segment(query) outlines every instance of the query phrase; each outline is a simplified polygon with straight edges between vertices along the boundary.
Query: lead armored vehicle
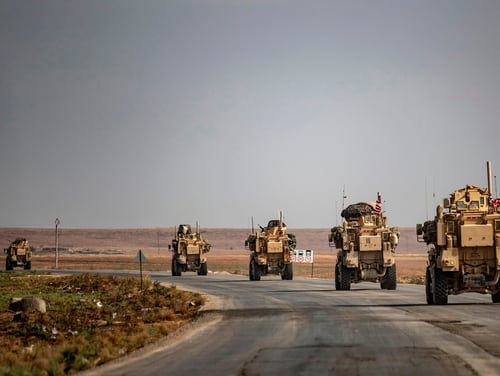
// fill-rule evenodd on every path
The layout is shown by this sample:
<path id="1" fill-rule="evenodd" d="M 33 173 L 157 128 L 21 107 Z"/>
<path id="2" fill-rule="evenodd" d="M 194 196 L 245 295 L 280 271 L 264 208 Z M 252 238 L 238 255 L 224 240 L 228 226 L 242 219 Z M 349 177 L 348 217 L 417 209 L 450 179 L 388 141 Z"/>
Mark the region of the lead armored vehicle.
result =
<path id="1" fill-rule="evenodd" d="M 296 239 L 294 234 L 288 233 L 286 225 L 283 221 L 282 213 L 280 212 L 280 220 L 270 220 L 266 227 L 259 226 L 261 230 L 260 232 L 254 232 L 253 228 L 245 243 L 251 253 L 249 265 L 249 279 L 252 281 L 260 280 L 262 275 L 273 274 L 281 275 L 282 280 L 293 280 L 293 265 L 292 258 L 296 244 Z"/>
<path id="2" fill-rule="evenodd" d="M 395 290 L 397 285 L 395 250 L 398 244 L 399 236 L 399 231 L 397 227 L 388 227 L 386 218 L 381 212 L 381 197 L 379 193 L 377 203 L 361 202 L 350 205 L 341 211 L 341 215 L 344 219 L 343 224 L 332 228 L 329 237 L 329 245 L 337 249 L 337 259 L 334 272 L 336 290 L 350 290 L 352 283 L 358 283 L 364 281 L 379 282 L 382 289 Z"/>
<path id="3" fill-rule="evenodd" d="M 10 244 L 9 248 L 5 248 L 4 252 L 6 255 L 6 270 L 13 270 L 14 267 L 23 267 L 26 271 L 31 269 L 32 248 L 29 243 L 25 238 L 17 238 Z"/>
<path id="4" fill-rule="evenodd" d="M 491 167 L 487 161 L 488 188 L 482 188 L 471 184 L 452 192 L 449 197 L 443 200 L 443 204 L 437 206 L 435 219 L 416 225 L 417 240 L 425 243 L 429 246 L 428 255 L 428 265 L 426 269 L 426 299 L 428 304 L 448 304 L 448 295 L 453 295 L 469 292 L 491 294 L 493 303 L 500 303 L 500 198 L 493 199 L 491 195 Z"/>
<path id="5" fill-rule="evenodd" d="M 172 252 L 172 276 L 181 276 L 183 272 L 191 271 L 195 272 L 199 275 L 207 275 L 208 271 L 207 259 L 206 254 L 210 251 L 211 245 L 201 235 L 197 224 L 195 232 L 192 232 L 191 226 L 188 224 L 180 224 L 178 228 L 177 232 L 169 248 Z"/>

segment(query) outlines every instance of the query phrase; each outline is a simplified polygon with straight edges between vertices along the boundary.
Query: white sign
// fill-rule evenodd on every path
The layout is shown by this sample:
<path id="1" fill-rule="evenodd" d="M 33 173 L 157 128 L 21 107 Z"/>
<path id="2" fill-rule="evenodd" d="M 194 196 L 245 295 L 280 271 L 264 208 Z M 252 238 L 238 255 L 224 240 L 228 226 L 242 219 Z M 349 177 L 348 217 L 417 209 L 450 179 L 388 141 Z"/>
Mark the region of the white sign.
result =
<path id="1" fill-rule="evenodd" d="M 313 250 L 300 250 L 296 249 L 294 250 L 294 254 L 292 257 L 292 262 L 303 263 L 313 263 L 314 261 L 313 254 Z"/>

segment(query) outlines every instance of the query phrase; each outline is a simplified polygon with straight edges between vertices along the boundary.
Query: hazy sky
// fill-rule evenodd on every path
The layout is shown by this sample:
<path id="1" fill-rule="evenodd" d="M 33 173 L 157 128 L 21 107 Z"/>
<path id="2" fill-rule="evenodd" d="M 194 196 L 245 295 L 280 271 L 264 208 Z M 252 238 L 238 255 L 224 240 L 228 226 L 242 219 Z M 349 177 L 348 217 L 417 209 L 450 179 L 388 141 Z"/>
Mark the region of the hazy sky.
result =
<path id="1" fill-rule="evenodd" d="M 407 227 L 433 216 L 435 206 L 453 190 L 469 184 L 487 186 L 486 161 L 490 159 L 495 177 L 500 171 L 500 0 L 295 1 L 291 0 L 180 0 L 176 1 L 84 0 L 0 0 L 0 226 L 52 226 L 58 216 L 62 227 L 161 227 L 198 221 L 202 227 L 248 227 L 253 215 L 255 223 L 265 224 L 282 209 L 289 228 L 335 226 L 342 204 L 375 200 L 377 191 L 381 191 L 390 225 Z"/>

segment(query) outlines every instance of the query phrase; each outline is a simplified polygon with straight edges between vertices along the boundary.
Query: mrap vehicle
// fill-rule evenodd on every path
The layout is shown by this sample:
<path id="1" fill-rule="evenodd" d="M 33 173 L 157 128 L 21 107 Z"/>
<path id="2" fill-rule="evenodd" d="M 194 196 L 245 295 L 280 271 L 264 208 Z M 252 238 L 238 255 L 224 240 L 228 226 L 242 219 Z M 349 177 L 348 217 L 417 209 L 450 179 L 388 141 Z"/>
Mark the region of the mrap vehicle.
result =
<path id="1" fill-rule="evenodd" d="M 341 215 L 344 219 L 343 224 L 332 228 L 329 237 L 329 245 L 338 249 L 334 274 L 336 290 L 350 290 L 352 283 L 358 283 L 364 281 L 379 282 L 382 289 L 395 290 L 397 285 L 396 264 L 395 252 L 399 238 L 399 229 L 395 227 L 388 227 L 386 218 L 382 212 L 382 204 L 380 192 L 375 203 L 363 202 L 352 204 L 342 210 Z"/>
<path id="2" fill-rule="evenodd" d="M 443 199 L 443 205 L 437 205 L 435 219 L 416 225 L 417 240 L 430 246 L 428 253 L 428 265 L 426 269 L 426 299 L 428 304 L 448 304 L 448 295 L 455 295 L 468 292 L 475 292 L 485 294 L 490 294 L 494 303 L 500 303 L 500 199 L 491 197 L 491 165 L 487 161 L 487 173 L 488 187 L 484 188 L 473 185 L 468 185 L 452 192 L 449 198 Z"/>
<path id="3" fill-rule="evenodd" d="M 256 281 L 260 280 L 262 275 L 275 274 L 281 275 L 282 280 L 293 280 L 293 262 L 292 258 L 296 244 L 296 238 L 294 234 L 288 233 L 286 225 L 283 221 L 283 216 L 280 211 L 280 218 L 276 220 L 270 220 L 266 227 L 259 226 L 262 231 L 255 233 L 252 226 L 252 232 L 244 243 L 251 253 L 249 265 L 249 280 Z"/>
<path id="4" fill-rule="evenodd" d="M 171 245 L 168 246 L 172 253 L 172 276 L 181 276 L 183 272 L 191 271 L 195 272 L 199 275 L 207 275 L 208 269 L 206 254 L 210 251 L 211 245 L 201 236 L 198 225 L 196 225 L 196 231 L 192 232 L 191 226 L 188 224 L 180 224 Z"/>
<path id="5" fill-rule="evenodd" d="M 26 270 L 31 270 L 32 247 L 30 246 L 28 241 L 24 238 L 19 237 L 12 242 L 9 247 L 4 249 L 4 253 L 6 254 L 6 270 L 12 270 L 16 267 L 22 267 Z"/>

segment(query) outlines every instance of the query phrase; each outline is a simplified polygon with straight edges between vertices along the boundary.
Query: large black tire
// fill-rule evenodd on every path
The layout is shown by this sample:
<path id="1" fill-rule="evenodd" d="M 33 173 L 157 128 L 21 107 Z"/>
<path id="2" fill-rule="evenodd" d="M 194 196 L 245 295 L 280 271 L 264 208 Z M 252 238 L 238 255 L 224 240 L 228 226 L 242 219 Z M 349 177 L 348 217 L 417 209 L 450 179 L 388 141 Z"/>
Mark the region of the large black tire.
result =
<path id="1" fill-rule="evenodd" d="M 27 261 L 24 266 L 24 269 L 27 270 L 31 270 L 31 261 Z"/>
<path id="2" fill-rule="evenodd" d="M 432 286 L 433 290 L 433 298 L 434 304 L 439 305 L 446 305 L 448 302 L 448 288 L 446 276 L 444 272 L 440 269 L 439 269 L 434 266 L 432 270 L 432 276 L 433 282 Z"/>
<path id="3" fill-rule="evenodd" d="M 255 276 L 254 272 L 253 268 L 254 268 L 253 260 L 250 260 L 249 265 L 249 279 L 250 281 L 254 281 L 254 274 Z"/>
<path id="4" fill-rule="evenodd" d="M 12 261 L 8 258 L 6 258 L 6 270 L 13 270 L 13 266 Z"/>
<path id="5" fill-rule="evenodd" d="M 261 278 L 261 271 L 257 261 L 256 260 L 252 258 L 250 262 L 250 280 L 257 281 L 259 281 Z"/>
<path id="6" fill-rule="evenodd" d="M 425 284 L 426 298 L 427 304 L 431 305 L 434 304 L 434 296 L 432 292 L 432 291 L 431 271 L 429 266 L 426 267 Z"/>
<path id="7" fill-rule="evenodd" d="M 174 256 L 172 259 L 172 276 L 181 276 L 182 274 L 180 265 L 177 262 Z"/>
<path id="8" fill-rule="evenodd" d="M 259 266 L 257 261 L 254 261 L 254 280 L 259 281 L 261 280 L 261 270 Z"/>
<path id="9" fill-rule="evenodd" d="M 196 273 L 199 275 L 206 276 L 208 273 L 208 266 L 206 262 L 200 265 L 200 268 L 198 272 Z"/>
<path id="10" fill-rule="evenodd" d="M 351 286 L 351 270 L 346 266 L 342 264 L 340 264 L 340 290 L 350 290 Z"/>
<path id="11" fill-rule="evenodd" d="M 334 272 L 335 284 L 335 288 L 336 290 L 340 290 L 340 278 L 339 265 L 340 264 L 336 263 Z"/>
<path id="12" fill-rule="evenodd" d="M 491 295 L 492 297 L 492 302 L 495 303 L 500 303 L 500 292 L 498 292 L 496 293 Z"/>
<path id="13" fill-rule="evenodd" d="M 282 275 L 282 280 L 293 280 L 293 264 L 289 263 L 291 264 L 285 264 L 285 266 Z"/>
<path id="14" fill-rule="evenodd" d="M 383 289 L 392 290 L 396 290 L 397 284 L 397 280 L 396 265 L 391 266 L 393 267 L 387 267 L 386 274 L 384 278 L 381 283 L 381 288 Z"/>

